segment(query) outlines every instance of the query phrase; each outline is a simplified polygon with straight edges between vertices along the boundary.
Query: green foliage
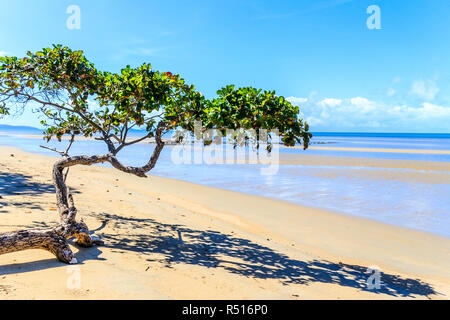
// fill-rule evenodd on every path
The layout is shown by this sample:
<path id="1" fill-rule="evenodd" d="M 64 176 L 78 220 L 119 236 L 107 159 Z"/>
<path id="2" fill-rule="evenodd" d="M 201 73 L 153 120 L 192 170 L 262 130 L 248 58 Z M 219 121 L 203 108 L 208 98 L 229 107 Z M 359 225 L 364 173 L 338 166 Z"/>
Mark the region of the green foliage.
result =
<path id="1" fill-rule="evenodd" d="M 192 118 L 201 121 L 205 129 L 223 129 L 223 136 L 225 133 L 225 129 L 253 129 L 257 134 L 262 129 L 270 130 L 277 129 L 282 137 L 282 142 L 288 146 L 294 146 L 296 142 L 303 144 L 304 148 L 307 148 L 312 135 L 308 132 L 309 128 L 308 124 L 303 122 L 299 117 L 299 108 L 293 105 L 283 97 L 275 95 L 275 91 L 264 91 L 250 87 L 237 88 L 233 85 L 229 85 L 217 91 L 218 98 L 207 100 L 200 95 L 192 93 L 190 103 L 186 103 L 181 105 L 172 105 L 167 108 L 166 118 L 185 129 L 193 131 L 193 125 Z"/>
<path id="2" fill-rule="evenodd" d="M 306 148 L 311 137 L 307 124 L 298 117 L 299 109 L 287 101 L 284 97 L 276 96 L 274 91 L 264 91 L 249 87 L 236 89 L 232 84 L 218 91 L 216 98 L 209 100 L 177 74 L 153 70 L 150 64 L 144 64 L 137 68 L 126 67 L 118 73 L 103 72 L 96 69 L 94 65 L 87 60 L 82 51 L 73 51 L 67 47 L 57 46 L 33 53 L 28 52 L 26 57 L 19 59 L 15 57 L 0 57 L 0 104 L 0 113 L 7 113 L 6 102 L 19 104 L 36 103 L 45 116 L 41 123 L 47 127 L 46 136 L 49 141 L 53 137 L 60 139 L 65 134 L 89 136 L 100 135 L 105 140 L 113 137 L 120 143 L 125 141 L 128 130 L 136 127 L 145 129 L 149 137 L 154 134 L 158 125 L 164 124 L 164 130 L 181 128 L 193 131 L 195 121 L 201 121 L 206 129 L 253 129 L 257 131 L 261 129 L 278 129 L 284 144 L 290 146 L 300 143 Z"/>
<path id="3" fill-rule="evenodd" d="M 2 104 L 1 106 L 0 104 L 0 115 L 7 115 L 9 114 L 9 110 L 6 106 Z"/>

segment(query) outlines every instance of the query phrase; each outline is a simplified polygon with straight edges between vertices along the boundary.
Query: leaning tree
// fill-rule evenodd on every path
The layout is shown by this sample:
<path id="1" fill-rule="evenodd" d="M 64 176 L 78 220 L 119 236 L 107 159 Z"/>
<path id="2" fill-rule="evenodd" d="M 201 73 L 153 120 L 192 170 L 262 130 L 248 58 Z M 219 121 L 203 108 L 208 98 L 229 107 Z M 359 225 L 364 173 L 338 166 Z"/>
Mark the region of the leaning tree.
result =
<path id="1" fill-rule="evenodd" d="M 52 173 L 60 222 L 57 227 L 45 230 L 24 230 L 0 234 L 0 254 L 29 249 L 44 249 L 50 251 L 61 261 L 68 263 L 77 262 L 66 240 L 73 238 L 79 246 L 86 247 L 102 243 L 99 239 L 91 235 L 87 226 L 82 220 L 76 221 L 77 209 L 66 181 L 69 168 L 76 165 L 90 165 L 109 162 L 115 169 L 143 178 L 155 165 L 164 146 L 163 134 L 180 128 L 193 133 L 195 121 L 201 121 L 204 129 L 215 129 L 222 131 L 229 129 L 251 129 L 257 131 L 264 129 L 277 129 L 284 145 L 291 146 L 298 142 L 307 148 L 311 136 L 306 123 L 299 119 L 299 109 L 280 96 L 276 96 L 274 91 L 264 91 L 251 88 L 236 88 L 230 85 L 218 91 L 216 98 L 208 100 L 177 74 L 153 70 L 148 63 L 136 68 L 126 67 L 118 73 L 102 72 L 86 59 L 82 51 L 75 51 L 59 45 L 33 53 L 29 51 L 24 58 L 0 57 L 0 114 L 6 115 L 12 108 L 23 108 L 31 103 L 43 116 L 42 125 L 46 127 L 44 135 L 48 142 L 54 137 L 60 141 L 64 135 L 69 137 L 67 150 L 53 150 L 62 156 L 54 164 Z M 150 138 L 154 138 L 154 149 L 148 162 L 140 167 L 128 166 L 117 159 L 118 153 L 130 146 Z M 90 137 L 103 141 L 107 147 L 108 153 L 97 155 L 69 155 L 69 150 L 74 140 L 79 136 Z M 134 128 L 144 132 L 140 138 L 131 137 L 130 131 Z"/>

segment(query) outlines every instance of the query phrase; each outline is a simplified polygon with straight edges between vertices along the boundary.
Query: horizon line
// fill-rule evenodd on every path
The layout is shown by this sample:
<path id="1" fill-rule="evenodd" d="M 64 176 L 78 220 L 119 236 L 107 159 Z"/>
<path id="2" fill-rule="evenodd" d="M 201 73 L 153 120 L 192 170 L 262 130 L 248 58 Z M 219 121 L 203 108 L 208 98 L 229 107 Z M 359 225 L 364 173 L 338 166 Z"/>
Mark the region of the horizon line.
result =
<path id="1" fill-rule="evenodd" d="M 373 132 L 375 131 L 309 131 L 313 134 L 329 134 L 331 133 L 336 134 L 336 133 L 343 134 L 348 134 L 346 133 L 354 134 L 358 133 L 371 134 L 433 134 L 450 135 L 450 132 L 396 132 L 382 131 L 384 132 L 379 131 Z M 1 124 L 0 122 L 0 127 L 3 126 L 13 127 L 20 128 L 29 128 L 39 130 L 45 130 L 45 128 L 33 127 L 35 126 L 27 125 L 19 125 Z M 145 131 L 145 129 L 131 129 L 134 131 Z"/>

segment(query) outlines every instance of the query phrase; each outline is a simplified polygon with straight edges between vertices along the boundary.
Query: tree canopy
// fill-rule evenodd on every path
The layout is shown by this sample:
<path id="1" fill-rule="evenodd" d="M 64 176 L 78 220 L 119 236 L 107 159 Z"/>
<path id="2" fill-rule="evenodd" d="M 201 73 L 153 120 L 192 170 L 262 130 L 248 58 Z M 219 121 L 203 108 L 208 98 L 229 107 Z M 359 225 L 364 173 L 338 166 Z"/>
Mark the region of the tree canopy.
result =
<path id="1" fill-rule="evenodd" d="M 41 122 L 46 128 L 45 135 L 48 141 L 54 137 L 60 140 L 63 135 L 98 137 L 106 143 L 110 152 L 114 155 L 127 146 L 155 135 L 158 129 L 164 132 L 179 128 L 193 131 L 195 121 L 201 121 L 205 129 L 253 129 L 257 131 L 261 129 L 277 129 L 284 144 L 290 146 L 300 143 L 307 149 L 311 135 L 307 123 L 299 118 L 299 108 L 293 105 L 283 97 L 275 95 L 275 91 L 266 91 L 249 87 L 237 88 L 233 85 L 229 85 L 217 91 L 217 97 L 210 99 L 206 98 L 178 74 L 153 70 L 150 64 L 145 63 L 136 68 L 127 66 L 118 73 L 100 71 L 85 57 L 82 51 L 74 51 L 60 44 L 34 53 L 30 52 L 23 58 L 11 57 L 0 57 L 0 113 L 6 114 L 14 106 L 22 107 L 32 101 L 45 116 Z M 145 129 L 145 135 L 139 139 L 129 140 L 127 135 L 131 128 Z"/>

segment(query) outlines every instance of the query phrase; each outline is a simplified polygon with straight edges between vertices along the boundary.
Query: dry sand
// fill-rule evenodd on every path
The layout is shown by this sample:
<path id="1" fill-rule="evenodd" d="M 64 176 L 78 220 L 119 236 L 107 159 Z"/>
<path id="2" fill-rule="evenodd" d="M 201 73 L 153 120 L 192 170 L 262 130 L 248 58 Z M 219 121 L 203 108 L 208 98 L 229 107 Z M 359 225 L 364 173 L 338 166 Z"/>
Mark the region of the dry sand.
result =
<path id="1" fill-rule="evenodd" d="M 142 179 L 100 166 L 87 167 L 74 167 L 70 172 L 68 184 L 74 191 L 80 218 L 84 219 L 92 231 L 105 241 L 105 246 L 83 249 L 72 247 L 80 264 L 71 266 L 60 263 L 48 252 L 41 250 L 29 250 L 0 256 L 0 299 L 361 299 L 388 299 L 395 298 L 448 299 L 450 295 L 450 239 L 321 210 L 304 207 L 284 202 L 152 176 Z M 26 153 L 14 148 L 0 147 L 0 233 L 31 227 L 45 227 L 58 222 L 51 182 L 51 167 L 55 158 Z M 365 273 L 368 266 L 378 266 L 382 272 L 380 290 L 369 290 L 365 284 L 369 274 Z M 368 160 L 361 163 L 396 167 L 398 162 Z M 403 162 L 408 166 L 426 166 L 422 163 Z"/>

